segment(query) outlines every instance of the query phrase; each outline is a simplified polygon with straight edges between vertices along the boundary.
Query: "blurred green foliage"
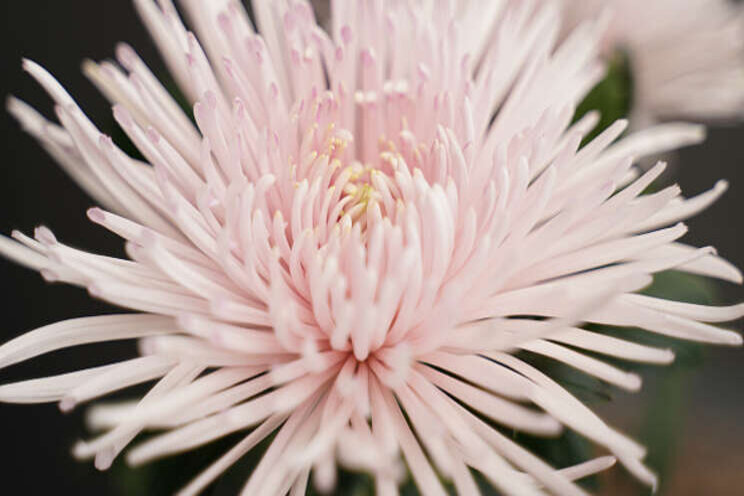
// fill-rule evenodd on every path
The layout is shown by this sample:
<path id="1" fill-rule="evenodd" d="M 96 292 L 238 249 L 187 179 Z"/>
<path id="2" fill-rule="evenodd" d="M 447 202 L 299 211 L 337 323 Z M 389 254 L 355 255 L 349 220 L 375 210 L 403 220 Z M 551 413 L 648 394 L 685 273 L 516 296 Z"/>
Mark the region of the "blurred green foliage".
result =
<path id="1" fill-rule="evenodd" d="M 633 81 L 629 57 L 623 52 L 617 51 L 608 62 L 605 77 L 585 98 L 577 108 L 574 120 L 578 120 L 590 111 L 596 110 L 600 112 L 600 120 L 598 124 L 584 139 L 583 144 L 589 142 L 618 119 L 627 118 L 630 114 L 633 103 Z"/>

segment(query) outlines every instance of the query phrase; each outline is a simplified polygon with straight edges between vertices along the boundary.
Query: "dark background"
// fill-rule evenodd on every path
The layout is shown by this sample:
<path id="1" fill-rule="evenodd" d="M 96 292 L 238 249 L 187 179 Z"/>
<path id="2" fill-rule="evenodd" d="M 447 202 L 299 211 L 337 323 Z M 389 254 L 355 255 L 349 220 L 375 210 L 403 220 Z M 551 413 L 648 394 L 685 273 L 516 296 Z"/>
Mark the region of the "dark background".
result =
<path id="1" fill-rule="evenodd" d="M 602 414 L 620 427 L 638 436 L 649 427 L 645 414 L 669 381 L 684 378 L 677 387 L 680 408 L 667 421 L 679 426 L 669 471 L 664 481 L 663 494 L 728 496 L 741 493 L 744 480 L 741 470 L 744 465 L 744 401 L 741 386 L 744 381 L 744 349 L 710 349 L 691 372 L 685 368 L 660 369 L 649 377 L 641 395 L 617 395 L 623 400 L 597 406 Z M 129 0 L 79 0 L 71 1 L 2 2 L 0 38 L 0 96 L 11 94 L 22 97 L 49 116 L 53 115 L 48 98 L 20 68 L 21 57 L 29 57 L 45 66 L 61 81 L 104 132 L 114 127 L 108 105 L 81 73 L 80 64 L 85 56 L 96 60 L 111 57 L 116 41 L 129 41 L 152 68 L 160 74 L 163 67 Z M 120 240 L 88 222 L 84 213 L 93 203 L 16 124 L 7 113 L 0 113 L 1 158 L 0 173 L 0 232 L 8 234 L 15 228 L 31 233 L 37 224 L 49 225 L 62 240 L 78 246 L 120 255 Z M 86 434 L 81 412 L 63 416 L 54 405 L 0 405 L 0 434 L 2 454 L 0 473 L 1 494 L 123 494 L 117 473 L 97 473 L 90 464 L 76 463 L 69 454 L 73 442 Z M 705 190 L 721 177 L 731 180 L 731 189 L 715 207 L 689 222 L 691 232 L 687 240 L 695 245 L 715 245 L 722 255 L 744 268 L 744 237 L 741 230 L 744 205 L 744 126 L 719 127 L 712 129 L 705 145 L 681 152 L 674 178 L 689 195 Z M 2 284 L 0 343 L 42 325 L 69 318 L 112 311 L 109 307 L 90 299 L 84 291 L 59 285 L 48 285 L 37 275 L 0 259 L 0 280 Z M 110 344 L 60 352 L 0 372 L 0 383 L 67 371 L 132 356 L 134 345 Z M 601 494 L 647 494 L 617 469 L 608 478 Z M 720 298 L 728 302 L 741 300 L 744 293 L 738 286 L 723 286 Z M 651 424 L 652 431 L 665 424 Z"/>

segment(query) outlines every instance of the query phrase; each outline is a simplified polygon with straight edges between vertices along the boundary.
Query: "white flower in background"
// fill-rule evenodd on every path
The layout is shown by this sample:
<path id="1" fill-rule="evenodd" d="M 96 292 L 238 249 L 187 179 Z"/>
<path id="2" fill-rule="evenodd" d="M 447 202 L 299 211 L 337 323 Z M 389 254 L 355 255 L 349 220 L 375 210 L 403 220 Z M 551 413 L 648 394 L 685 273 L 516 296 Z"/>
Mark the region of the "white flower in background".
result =
<path id="1" fill-rule="evenodd" d="M 636 128 L 657 120 L 683 118 L 700 121 L 731 120 L 744 118 L 744 11 L 741 5 L 729 0 L 563 0 L 566 24 L 569 28 L 596 16 L 605 9 L 610 15 L 611 21 L 603 41 L 604 56 L 611 57 L 619 51 L 625 52 L 629 58 L 633 82 L 633 112 L 631 121 Z"/>
<path id="2" fill-rule="evenodd" d="M 158 432 L 127 451 L 132 465 L 195 448 L 232 433 L 244 432 L 245 438 L 195 478 L 180 494 L 196 494 L 271 433 L 277 433 L 243 489 L 247 495 L 304 494 L 310 476 L 323 491 L 333 488 L 337 465 L 372 472 L 379 495 L 397 494 L 404 459 L 422 495 L 446 495 L 439 475 L 453 482 L 458 494 L 478 494 L 471 469 L 478 471 L 506 495 L 585 494 L 573 481 L 619 462 L 645 483 L 655 484 L 655 476 L 643 465 L 644 447 L 610 427 L 551 378 L 514 355 L 519 349 L 547 356 L 626 390 L 638 390 L 640 378 L 594 356 L 660 364 L 672 362 L 673 353 L 579 328 L 583 322 L 629 327 L 700 342 L 740 345 L 740 335 L 709 324 L 740 318 L 743 306 L 707 307 L 639 295 L 656 272 L 675 269 L 741 283 L 741 273 L 708 248 L 697 249 L 678 242 L 687 229 L 679 222 L 705 208 L 723 192 L 725 184 L 687 201 L 676 186 L 641 195 L 665 168 L 661 163 L 639 177 L 633 160 L 701 140 L 699 127 L 670 123 L 617 140 L 627 124 L 619 121 L 581 150 L 578 145 L 598 120 L 594 113 L 571 125 L 575 107 L 604 74 L 595 54 L 604 25 L 584 23 L 557 47 L 561 19 L 554 5 L 523 4 L 505 11 L 499 2 L 335 1 L 329 34 L 317 27 L 310 5 L 302 1 L 254 1 L 259 36 L 237 1 L 183 1 L 199 39 L 187 31 L 170 1 L 137 0 L 136 5 L 179 86 L 194 105 L 195 125 L 129 46 L 118 46 L 117 62 L 87 63 L 86 72 L 113 102 L 116 119 L 147 161 L 128 157 L 90 122 L 66 91 L 41 66 L 26 60 L 25 68 L 52 96 L 61 125 L 49 122 L 16 98 L 9 101 L 10 112 L 103 207 L 90 209 L 89 218 L 127 240 L 127 261 L 81 251 L 62 243 L 44 226 L 30 237 L 0 238 L 0 249 L 7 257 L 40 271 L 47 279 L 86 287 L 93 296 L 140 313 L 88 317 L 52 324 L 21 336 L 0 347 L 0 366 L 5 367 L 60 348 L 111 340 L 140 339 L 141 356 L 125 362 L 0 387 L 2 402 L 58 402 L 63 411 L 134 384 L 158 381 L 138 402 L 93 406 L 89 423 L 105 433 L 75 446 L 74 453 L 105 469 L 143 430 Z M 551 467 L 501 433 L 495 426 L 551 437 L 566 427 L 592 440 L 609 455 L 572 467 Z"/>

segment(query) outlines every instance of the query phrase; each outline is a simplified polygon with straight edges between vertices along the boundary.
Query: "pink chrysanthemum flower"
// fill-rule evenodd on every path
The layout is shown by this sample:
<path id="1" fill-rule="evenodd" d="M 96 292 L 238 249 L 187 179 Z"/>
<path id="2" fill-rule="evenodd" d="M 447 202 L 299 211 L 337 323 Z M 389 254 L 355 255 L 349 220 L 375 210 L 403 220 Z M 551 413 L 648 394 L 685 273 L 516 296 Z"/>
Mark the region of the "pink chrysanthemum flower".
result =
<path id="1" fill-rule="evenodd" d="M 618 50 L 625 51 L 629 57 L 634 83 L 633 94 L 634 124 L 648 123 L 658 119 L 681 117 L 697 120 L 718 120 L 744 117 L 744 12 L 741 6 L 730 0 L 655 0 L 651 2 L 642 0 L 562 0 L 565 7 L 566 25 L 572 26 L 595 16 L 604 9 L 610 11 L 612 20 L 603 41 L 605 55 L 611 55 Z"/>
<path id="2" fill-rule="evenodd" d="M 158 381 L 139 402 L 93 407 L 89 422 L 107 432 L 75 446 L 74 453 L 104 469 L 144 429 L 160 432 L 127 451 L 132 465 L 191 449 L 232 433 L 245 432 L 246 438 L 201 473 L 180 494 L 196 494 L 263 439 L 277 433 L 243 490 L 247 495 L 303 494 L 311 474 L 319 489 L 332 489 L 337 464 L 373 473 L 379 495 L 397 494 L 403 459 L 423 495 L 446 494 L 439 476 L 452 481 L 459 494 L 478 494 L 471 470 L 477 470 L 505 494 L 585 494 L 573 481 L 618 461 L 645 483 L 656 479 L 643 464 L 644 447 L 610 427 L 547 375 L 513 355 L 517 349 L 548 356 L 624 389 L 638 390 L 640 378 L 583 352 L 648 363 L 669 364 L 673 353 L 579 328 L 584 322 L 633 327 L 678 338 L 739 345 L 740 335 L 709 324 L 739 318 L 743 307 L 706 307 L 639 295 L 654 273 L 672 268 L 740 283 L 742 275 L 708 248 L 696 249 L 677 242 L 686 228 L 677 222 L 707 207 L 725 188 L 725 184 L 687 201 L 676 186 L 640 195 L 664 168 L 662 163 L 638 177 L 633 159 L 701 140 L 702 129 L 682 123 L 657 127 L 616 141 L 627 125 L 620 121 L 581 149 L 582 137 L 596 124 L 596 114 L 571 124 L 575 106 L 604 73 L 594 55 L 605 26 L 585 23 L 557 47 L 560 23 L 556 5 L 527 3 L 505 11 L 500 2 L 335 1 L 329 34 L 318 28 L 307 1 L 254 1 L 259 36 L 237 1 L 183 1 L 200 41 L 186 30 L 170 0 L 135 2 L 180 87 L 194 106 L 195 126 L 129 46 L 118 46 L 116 62 L 89 63 L 85 70 L 114 104 L 115 118 L 148 162 L 129 157 L 91 123 L 61 86 L 39 66 L 28 60 L 23 66 L 53 97 L 61 126 L 47 121 L 17 99 L 9 102 L 10 111 L 103 207 L 89 210 L 90 219 L 126 239 L 129 261 L 88 253 L 59 242 L 46 227 L 37 229 L 35 240 L 18 233 L 0 243 L 3 254 L 41 272 L 46 279 L 84 286 L 94 296 L 137 313 L 91 317 L 56 323 L 26 334 L 0 347 L 0 365 L 6 366 L 64 347 L 111 340 L 140 339 L 141 357 L 124 362 L 0 387 L 0 400 L 11 402 L 58 402 L 63 410 L 135 384 Z M 500 432 L 498 426 L 538 435 L 555 435 L 565 426 L 589 438 L 609 454 L 578 466 L 553 468 Z"/>

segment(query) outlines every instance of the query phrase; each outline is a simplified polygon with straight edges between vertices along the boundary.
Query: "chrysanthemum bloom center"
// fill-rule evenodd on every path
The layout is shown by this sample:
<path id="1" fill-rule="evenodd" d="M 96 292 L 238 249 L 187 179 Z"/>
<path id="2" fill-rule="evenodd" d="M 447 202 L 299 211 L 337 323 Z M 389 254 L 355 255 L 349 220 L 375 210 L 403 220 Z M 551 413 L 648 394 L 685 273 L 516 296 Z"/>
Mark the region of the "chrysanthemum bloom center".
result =
<path id="1" fill-rule="evenodd" d="M 455 183 L 449 175 L 444 141 L 455 140 L 442 127 L 429 149 L 416 141 L 403 116 L 403 105 L 409 101 L 404 90 L 382 96 L 386 104 L 382 106 L 376 93 L 359 93 L 345 105 L 354 107 L 359 138 L 336 123 L 344 109 L 344 96 L 329 92 L 312 99 L 311 105 L 299 104 L 292 118 L 304 129 L 297 159 L 289 157 L 289 169 L 294 181 L 291 205 L 275 209 L 273 215 L 280 225 L 285 218 L 292 219 L 286 229 L 286 242 L 273 246 L 279 264 L 289 275 L 281 308 L 273 312 L 275 328 L 284 329 L 288 347 L 295 337 L 322 355 L 324 350 L 353 355 L 356 360 L 366 361 L 371 355 L 389 361 L 390 348 L 398 348 L 393 368 L 399 369 L 402 352 L 397 345 L 412 327 L 420 326 L 440 296 L 438 292 L 448 272 L 447 264 L 453 248 L 451 239 L 422 239 L 421 222 L 434 222 L 437 231 L 453 224 L 453 220 L 441 217 L 451 208 L 436 204 L 456 199 Z M 430 273 L 424 282 L 419 271 L 413 291 L 405 289 L 411 280 L 400 276 L 412 269 L 423 246 L 428 250 L 444 250 L 450 253 L 431 253 L 425 271 Z M 421 290 L 429 294 L 424 306 L 414 311 L 421 303 Z M 441 184 L 450 182 L 450 199 Z M 288 251 L 288 257 L 281 257 L 281 245 Z M 303 309 L 313 309 L 302 318 Z M 434 228 L 424 231 L 434 235 Z"/>

